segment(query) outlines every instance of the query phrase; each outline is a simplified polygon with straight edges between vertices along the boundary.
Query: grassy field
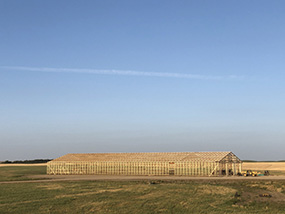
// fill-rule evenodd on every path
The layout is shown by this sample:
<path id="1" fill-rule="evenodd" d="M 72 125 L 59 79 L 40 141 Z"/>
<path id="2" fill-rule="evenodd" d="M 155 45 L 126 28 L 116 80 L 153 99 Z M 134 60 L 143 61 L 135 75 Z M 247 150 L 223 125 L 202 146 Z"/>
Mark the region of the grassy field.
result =
<path id="1" fill-rule="evenodd" d="M 228 180 L 200 180 L 196 181 L 155 181 L 155 185 L 148 181 L 64 181 L 32 183 L 20 183 L 0 184 L 0 213 L 35 213 L 39 214 L 44 213 L 275 213 L 285 213 L 285 180 L 275 181 L 266 181 L 242 180 L 238 181 Z M 45 167 L 4 167 L 0 168 L 0 172 L 1 180 L 27 180 L 27 175 L 45 173 Z M 259 194 L 271 194 L 272 197 L 260 197 Z"/>
<path id="2" fill-rule="evenodd" d="M 0 181 L 16 181 L 25 180 L 29 180 L 31 179 L 27 177 L 33 175 L 46 174 L 46 166 L 2 166 L 4 167 L 0 167 Z"/>
<path id="3" fill-rule="evenodd" d="M 285 181 L 240 181 L 203 180 L 199 181 L 155 181 L 155 185 L 148 181 L 64 181 L 32 183 L 20 183 L 0 184 L 0 213 L 76 213 L 234 213 L 285 213 Z M 10 166 L 0 168 L 1 181 L 29 180 L 28 175 L 45 174 L 45 166 Z M 273 197 L 260 197 L 259 195 L 265 193 Z"/>
<path id="4" fill-rule="evenodd" d="M 19 183 L 15 184 L 0 184 L 0 213 L 275 213 L 285 213 L 285 181 L 249 181 L 229 182 L 215 181 L 207 182 L 203 181 L 171 182 L 163 182 L 155 184 L 150 184 L 145 181 L 79 181 L 73 182 L 68 182 Z M 264 192 L 273 196 L 268 198 L 258 196 Z"/>

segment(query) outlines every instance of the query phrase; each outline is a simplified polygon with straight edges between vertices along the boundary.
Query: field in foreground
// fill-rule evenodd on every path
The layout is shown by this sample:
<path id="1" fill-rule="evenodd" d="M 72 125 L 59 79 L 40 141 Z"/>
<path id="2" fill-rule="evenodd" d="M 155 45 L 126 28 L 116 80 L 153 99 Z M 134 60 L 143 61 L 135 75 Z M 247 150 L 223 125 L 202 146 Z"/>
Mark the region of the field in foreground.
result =
<path id="1" fill-rule="evenodd" d="M 79 181 L 57 182 L 27 183 L 0 184 L 0 213 L 104 213 L 275 213 L 285 213 L 285 180 L 281 181 L 175 181 L 162 181 L 152 184 L 147 181 Z M 259 194 L 269 194 L 273 197 L 260 197 Z"/>
<path id="2" fill-rule="evenodd" d="M 149 180 L 133 181 L 83 181 L 57 181 L 49 182 L 43 181 L 39 183 L 12 183 L 8 184 L 0 183 L 0 213 L 110 213 L 275 213 L 285 213 L 285 180 L 216 180 L 158 181 L 150 182 Z M 43 166 L 24 166 L 21 168 L 17 167 L 1 167 L 0 172 L 1 178 L 4 174 L 6 180 L 27 180 L 29 174 L 44 174 L 44 170 Z M 272 197 L 260 197 L 261 194 L 268 194 Z"/>

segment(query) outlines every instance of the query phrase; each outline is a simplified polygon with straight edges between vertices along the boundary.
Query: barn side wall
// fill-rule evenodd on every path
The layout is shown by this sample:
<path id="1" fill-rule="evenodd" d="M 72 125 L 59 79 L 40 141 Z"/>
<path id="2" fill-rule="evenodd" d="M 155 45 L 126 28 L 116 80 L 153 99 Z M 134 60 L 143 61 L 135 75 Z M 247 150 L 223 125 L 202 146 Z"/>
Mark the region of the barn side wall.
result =
<path id="1" fill-rule="evenodd" d="M 226 166 L 217 162 L 198 161 L 188 162 L 80 162 L 52 161 L 47 164 L 47 174 L 54 175 L 120 175 L 166 175 L 189 176 L 217 176 L 222 175 L 222 171 Z"/>

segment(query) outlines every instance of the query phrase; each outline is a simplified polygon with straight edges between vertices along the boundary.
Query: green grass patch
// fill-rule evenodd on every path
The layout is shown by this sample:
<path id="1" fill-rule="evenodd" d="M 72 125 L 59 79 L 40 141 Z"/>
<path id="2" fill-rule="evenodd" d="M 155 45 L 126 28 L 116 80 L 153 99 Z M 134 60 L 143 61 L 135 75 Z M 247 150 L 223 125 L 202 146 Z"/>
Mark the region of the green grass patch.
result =
<path id="1" fill-rule="evenodd" d="M 285 196 L 284 192 L 285 186 L 285 181 L 162 181 L 156 184 L 150 184 L 146 181 L 70 181 L 68 182 L 53 182 L 31 183 L 0 184 L 0 213 L 35 213 L 39 214 L 52 213 L 141 213 L 235 213 L 285 213 Z M 258 195 L 263 193 L 268 193 L 273 196 L 269 198 L 263 198 Z"/>
<path id="2" fill-rule="evenodd" d="M 46 173 L 46 166 L 2 166 L 4 167 L 0 167 L 0 181 L 15 181 L 26 180 L 30 180 L 32 179 L 27 177 L 33 175 L 47 174 Z"/>

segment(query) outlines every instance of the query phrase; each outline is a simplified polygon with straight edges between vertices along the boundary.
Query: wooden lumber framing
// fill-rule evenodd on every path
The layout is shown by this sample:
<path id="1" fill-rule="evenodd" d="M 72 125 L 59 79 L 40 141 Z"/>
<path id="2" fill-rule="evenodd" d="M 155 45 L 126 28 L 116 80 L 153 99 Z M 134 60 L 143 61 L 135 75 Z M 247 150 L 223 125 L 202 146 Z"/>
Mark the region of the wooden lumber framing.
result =
<path id="1" fill-rule="evenodd" d="M 66 155 L 47 163 L 47 174 L 55 175 L 135 175 L 161 175 L 196 176 L 219 176 L 224 175 L 229 176 L 232 171 L 234 176 L 241 172 L 242 166 L 240 159 L 231 152 L 204 152 L 198 153 L 185 152 L 181 153 L 117 153 L 71 154 Z"/>

